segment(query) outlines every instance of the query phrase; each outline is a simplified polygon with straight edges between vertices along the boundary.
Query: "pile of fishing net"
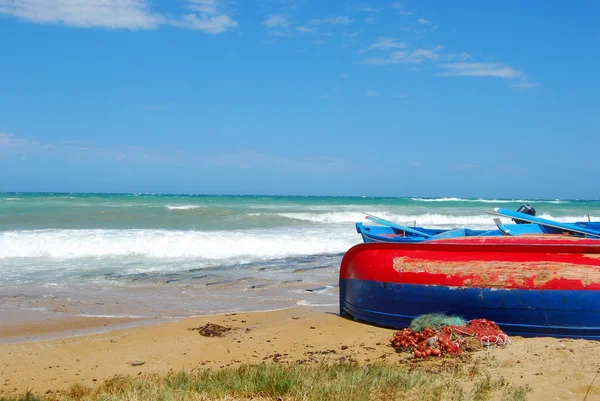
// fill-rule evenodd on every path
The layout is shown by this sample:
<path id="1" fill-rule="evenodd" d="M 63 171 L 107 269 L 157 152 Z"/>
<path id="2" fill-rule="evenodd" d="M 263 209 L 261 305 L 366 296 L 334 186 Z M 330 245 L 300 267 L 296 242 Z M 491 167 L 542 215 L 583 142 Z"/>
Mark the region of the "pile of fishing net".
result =
<path id="1" fill-rule="evenodd" d="M 430 356 L 439 356 L 443 354 L 459 354 L 463 351 L 480 348 L 487 346 L 506 346 L 510 341 L 508 337 L 494 322 L 484 319 L 476 319 L 468 321 L 456 316 L 449 316 L 442 314 L 427 314 L 413 320 L 409 328 L 405 328 L 395 333 L 390 340 L 393 347 L 400 351 L 413 351 L 416 358 L 424 358 Z"/>

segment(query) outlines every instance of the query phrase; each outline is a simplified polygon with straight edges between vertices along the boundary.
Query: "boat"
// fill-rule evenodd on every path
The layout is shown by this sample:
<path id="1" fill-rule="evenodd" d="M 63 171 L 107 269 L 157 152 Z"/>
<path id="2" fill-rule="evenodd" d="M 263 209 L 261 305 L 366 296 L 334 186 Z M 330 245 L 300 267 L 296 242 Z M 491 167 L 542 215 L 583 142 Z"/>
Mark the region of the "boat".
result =
<path id="1" fill-rule="evenodd" d="M 384 327 L 397 329 L 410 326 L 412 319 L 424 314 L 441 313 L 460 316 L 467 320 L 482 318 L 494 321 L 509 335 L 566 337 L 600 340 L 600 240 L 562 235 L 535 235 L 529 236 L 471 236 L 416 242 L 392 243 L 363 243 L 350 248 L 343 257 L 339 275 L 340 315 Z"/>
<path id="2" fill-rule="evenodd" d="M 461 228 L 447 229 L 436 229 L 421 227 L 411 227 L 411 230 L 418 231 L 418 233 L 408 231 L 387 225 L 381 226 L 365 225 L 361 222 L 355 223 L 357 232 L 361 235 L 363 242 L 367 243 L 376 242 L 420 242 L 428 240 L 433 240 L 445 238 L 451 238 L 469 236 L 477 236 L 504 235 L 500 229 L 496 230 L 477 230 Z M 503 228 L 510 231 L 508 227 Z"/>
<path id="3" fill-rule="evenodd" d="M 509 230 L 504 234 L 513 235 L 521 235 L 525 232 L 518 229 L 527 231 L 528 228 L 534 228 L 533 232 L 526 233 L 562 234 L 593 238 L 600 238 L 600 222 L 585 222 L 563 223 L 526 214 L 505 209 L 497 208 L 492 212 L 488 212 L 491 214 L 504 217 L 508 217 L 520 224 L 514 224 L 517 228 L 514 234 Z M 497 225 L 501 231 L 505 231 L 496 220 Z"/>
<path id="4" fill-rule="evenodd" d="M 378 217 L 366 214 L 367 219 L 380 225 L 364 225 L 361 221 L 355 224 L 357 232 L 361 235 L 365 243 L 376 242 L 419 242 L 427 240 L 431 240 L 469 236 L 478 236 L 503 235 L 500 229 L 496 230 L 477 230 L 464 228 L 442 229 L 436 229 L 421 227 L 410 227 L 391 222 Z"/>
<path id="5" fill-rule="evenodd" d="M 421 227 L 410 227 L 391 222 L 378 217 L 367 214 L 365 218 L 380 225 L 365 225 L 360 222 L 356 223 L 356 229 L 365 243 L 378 242 L 418 242 L 449 238 L 480 236 L 499 236 L 504 235 L 513 236 L 555 234 L 570 235 L 600 239 L 600 222 L 586 222 L 562 223 L 534 216 L 536 211 L 528 205 L 522 205 L 517 212 L 509 210 L 497 208 L 489 214 L 512 219 L 514 224 L 504 224 L 497 218 L 493 218 L 498 229 L 492 230 L 479 230 L 464 228 L 442 229 L 436 229 Z M 524 213 L 519 211 L 526 211 L 530 213 Z"/>

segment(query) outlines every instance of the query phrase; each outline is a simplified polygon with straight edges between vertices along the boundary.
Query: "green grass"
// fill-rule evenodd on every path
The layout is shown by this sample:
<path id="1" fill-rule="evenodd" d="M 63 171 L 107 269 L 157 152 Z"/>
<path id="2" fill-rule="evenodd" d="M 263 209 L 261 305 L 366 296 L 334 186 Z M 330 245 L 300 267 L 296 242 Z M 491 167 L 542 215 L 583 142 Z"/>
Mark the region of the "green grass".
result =
<path id="1" fill-rule="evenodd" d="M 290 366 L 271 364 L 252 365 L 214 371 L 208 370 L 195 373 L 181 372 L 166 375 L 132 376 L 116 376 L 102 383 L 93 389 L 76 384 L 65 392 L 43 396 L 35 396 L 30 392 L 23 396 L 15 398 L 0 398 L 0 401 L 114 401 L 127 400 L 131 401 L 154 400 L 176 401 L 193 400 L 340 400 L 348 401 L 385 400 L 400 398 L 426 400 L 525 400 L 530 387 L 512 385 L 503 379 L 495 379 L 481 372 L 474 376 L 472 367 L 457 363 L 437 371 L 426 371 L 422 368 L 383 364 L 363 366 L 351 363 L 330 365 L 323 364 L 307 366 L 302 365 Z"/>

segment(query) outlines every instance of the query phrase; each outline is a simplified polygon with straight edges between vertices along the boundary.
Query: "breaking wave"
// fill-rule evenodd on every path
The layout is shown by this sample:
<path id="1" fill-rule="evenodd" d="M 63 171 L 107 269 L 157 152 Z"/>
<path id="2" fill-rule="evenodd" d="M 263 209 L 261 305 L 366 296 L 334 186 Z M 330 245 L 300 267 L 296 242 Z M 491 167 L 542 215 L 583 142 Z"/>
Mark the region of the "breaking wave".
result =
<path id="1" fill-rule="evenodd" d="M 13 231 L 0 233 L 0 259 L 15 258 L 58 258 L 63 259 L 121 257 L 133 256 L 157 259 L 182 258 L 194 258 L 213 261 L 217 263 L 255 261 L 306 255 L 341 253 L 360 241 L 360 237 L 349 229 L 325 235 L 319 230 L 287 230 L 221 231 L 216 232 L 153 230 L 130 230 L 35 230 Z"/>
<path id="2" fill-rule="evenodd" d="M 203 208 L 203 206 L 197 205 L 165 205 L 165 208 L 169 210 L 191 210 L 196 209 Z"/>

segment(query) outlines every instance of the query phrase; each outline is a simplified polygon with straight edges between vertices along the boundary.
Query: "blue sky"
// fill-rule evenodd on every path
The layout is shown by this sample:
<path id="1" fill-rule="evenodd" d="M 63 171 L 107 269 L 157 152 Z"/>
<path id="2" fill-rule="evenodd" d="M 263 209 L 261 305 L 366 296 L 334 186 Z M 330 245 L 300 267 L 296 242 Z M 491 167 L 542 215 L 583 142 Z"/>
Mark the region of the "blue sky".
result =
<path id="1" fill-rule="evenodd" d="M 0 191 L 59 191 L 333 195 L 600 198 L 598 151 L 600 143 L 600 2 L 514 1 L 381 1 L 85 0 L 0 0 Z"/>

